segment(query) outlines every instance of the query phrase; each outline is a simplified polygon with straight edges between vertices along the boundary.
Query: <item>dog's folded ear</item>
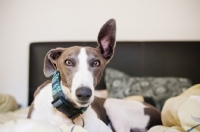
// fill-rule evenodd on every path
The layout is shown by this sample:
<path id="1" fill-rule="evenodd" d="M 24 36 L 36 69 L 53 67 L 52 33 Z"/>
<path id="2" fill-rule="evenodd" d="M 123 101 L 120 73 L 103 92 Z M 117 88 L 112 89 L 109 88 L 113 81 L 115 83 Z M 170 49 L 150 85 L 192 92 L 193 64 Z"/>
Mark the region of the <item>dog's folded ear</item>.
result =
<path id="1" fill-rule="evenodd" d="M 115 41 L 116 37 L 116 23 L 114 19 L 111 19 L 109 20 L 104 24 L 100 30 L 98 37 L 98 40 L 97 41 L 99 45 L 98 47 L 100 51 L 103 56 L 107 61 L 108 63 L 112 57 L 113 56 L 116 43 Z"/>
<path id="2" fill-rule="evenodd" d="M 57 48 L 55 49 L 51 49 L 46 55 L 44 61 L 44 67 L 43 71 L 45 76 L 48 77 L 49 77 L 54 74 L 54 73 L 56 70 L 56 66 L 58 58 L 59 58 L 64 50 L 64 48 Z"/>

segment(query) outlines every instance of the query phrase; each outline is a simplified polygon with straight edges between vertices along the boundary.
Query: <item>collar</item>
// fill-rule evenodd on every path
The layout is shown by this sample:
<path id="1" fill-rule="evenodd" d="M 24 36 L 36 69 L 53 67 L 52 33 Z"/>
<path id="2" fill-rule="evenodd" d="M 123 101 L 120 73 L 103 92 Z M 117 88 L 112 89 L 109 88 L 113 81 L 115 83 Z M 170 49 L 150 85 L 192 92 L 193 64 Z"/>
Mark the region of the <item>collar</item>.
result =
<path id="1" fill-rule="evenodd" d="M 53 99 L 52 103 L 53 107 L 54 107 L 59 111 L 66 115 L 67 117 L 71 119 L 74 124 L 74 119 L 82 115 L 87 109 L 87 107 L 75 108 L 64 98 L 66 98 L 62 90 L 62 88 L 60 82 L 60 74 L 58 70 L 57 69 L 54 75 L 53 74 L 52 83 L 52 92 L 54 101 Z M 82 117 L 81 117 L 83 121 L 83 125 L 84 125 L 84 121 Z"/>

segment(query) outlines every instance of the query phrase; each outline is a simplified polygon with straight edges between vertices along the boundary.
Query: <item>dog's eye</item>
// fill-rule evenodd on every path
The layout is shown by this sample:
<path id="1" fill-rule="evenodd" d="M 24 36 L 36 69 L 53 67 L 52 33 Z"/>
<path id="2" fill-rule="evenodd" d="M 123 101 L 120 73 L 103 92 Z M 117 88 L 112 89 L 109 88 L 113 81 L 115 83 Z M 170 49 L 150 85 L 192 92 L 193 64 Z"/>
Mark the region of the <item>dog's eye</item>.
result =
<path id="1" fill-rule="evenodd" d="M 66 60 L 66 62 L 65 62 L 67 66 L 73 66 L 73 62 L 70 60 Z"/>
<path id="2" fill-rule="evenodd" d="M 95 60 L 92 65 L 94 67 L 98 67 L 100 65 L 100 61 L 96 60 Z"/>

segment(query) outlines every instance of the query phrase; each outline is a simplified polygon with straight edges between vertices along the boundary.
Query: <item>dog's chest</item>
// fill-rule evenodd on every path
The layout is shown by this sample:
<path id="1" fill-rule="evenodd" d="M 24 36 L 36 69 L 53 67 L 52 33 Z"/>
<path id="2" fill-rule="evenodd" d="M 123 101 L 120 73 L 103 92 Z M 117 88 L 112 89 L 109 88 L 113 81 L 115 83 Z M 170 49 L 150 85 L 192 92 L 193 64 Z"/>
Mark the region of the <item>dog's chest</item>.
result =
<path id="1" fill-rule="evenodd" d="M 52 106 L 51 102 L 53 99 L 52 97 L 51 84 L 48 84 L 48 85 L 41 89 L 37 96 L 36 97 L 34 101 L 34 106 L 33 110 L 31 114 L 31 119 L 43 121 L 48 122 L 53 125 L 59 126 L 65 124 L 69 125 L 72 124 L 73 124 L 71 119 L 70 119 L 65 115 L 62 113 L 58 111 Z M 83 114 L 83 117 L 86 124 L 91 123 L 95 120 L 97 119 L 97 115 L 91 107 L 88 107 L 87 111 Z M 81 127 L 83 123 L 80 117 L 78 117 L 75 121 L 76 125 L 81 125 Z"/>
<path id="2" fill-rule="evenodd" d="M 63 114 L 59 112 L 54 109 L 51 103 L 51 101 L 53 101 L 51 88 L 51 84 L 48 84 L 48 85 L 41 89 L 39 93 L 36 96 L 34 100 L 34 106 L 33 110 L 31 114 L 31 119 L 39 120 L 42 121 L 46 121 L 53 125 L 60 125 L 60 123 L 65 123 L 69 124 L 71 120 L 67 119 L 66 117 L 66 120 Z"/>

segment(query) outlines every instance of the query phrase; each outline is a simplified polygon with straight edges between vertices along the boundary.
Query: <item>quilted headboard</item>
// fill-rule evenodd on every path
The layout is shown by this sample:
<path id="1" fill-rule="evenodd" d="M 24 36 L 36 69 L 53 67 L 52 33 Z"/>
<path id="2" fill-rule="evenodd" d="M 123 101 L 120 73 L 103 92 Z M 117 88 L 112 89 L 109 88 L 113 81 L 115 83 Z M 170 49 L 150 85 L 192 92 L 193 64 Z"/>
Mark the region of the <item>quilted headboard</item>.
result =
<path id="1" fill-rule="evenodd" d="M 200 42 L 179 42 L 174 42 L 117 42 L 115 54 L 113 58 L 107 66 L 113 68 L 118 69 L 133 76 L 156 76 L 154 77 L 164 76 L 183 77 L 191 79 L 192 83 L 195 84 L 200 83 Z M 30 50 L 29 73 L 29 106 L 32 101 L 34 92 L 38 86 L 42 84 L 45 80 L 50 79 L 45 77 L 43 73 L 43 64 L 44 58 L 46 54 L 50 49 L 58 47 L 67 47 L 76 45 L 79 46 L 89 46 L 96 47 L 98 43 L 94 42 L 39 42 L 35 43 L 30 43 Z M 96 89 L 104 89 L 106 88 L 103 77 Z"/>

